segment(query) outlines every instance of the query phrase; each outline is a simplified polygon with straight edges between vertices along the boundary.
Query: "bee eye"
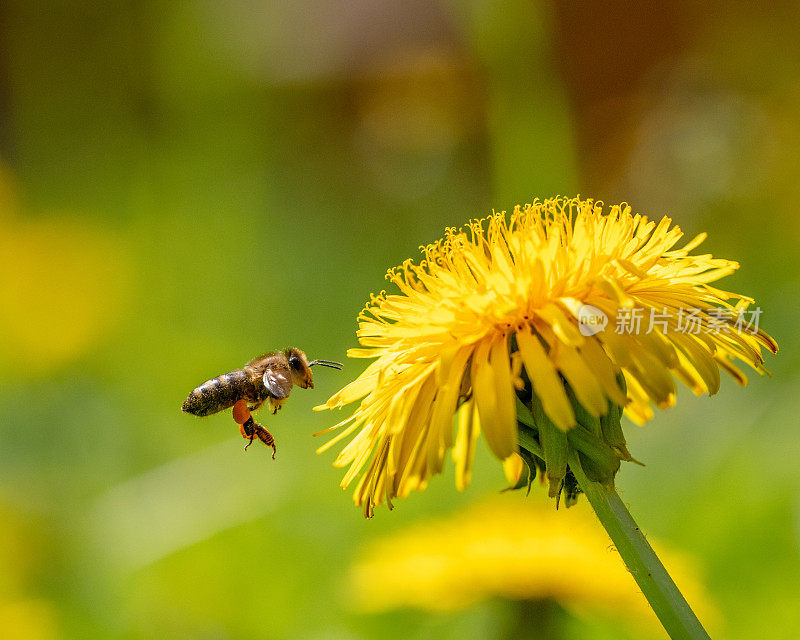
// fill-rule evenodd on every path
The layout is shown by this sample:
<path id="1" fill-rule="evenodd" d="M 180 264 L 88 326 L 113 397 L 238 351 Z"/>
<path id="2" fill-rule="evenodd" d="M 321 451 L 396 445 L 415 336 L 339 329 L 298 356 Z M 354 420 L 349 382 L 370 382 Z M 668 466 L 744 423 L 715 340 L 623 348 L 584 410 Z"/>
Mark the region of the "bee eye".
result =
<path id="1" fill-rule="evenodd" d="M 297 369 L 301 368 L 301 362 L 299 358 L 295 356 L 289 358 L 289 363 L 290 365 L 293 369 Z"/>

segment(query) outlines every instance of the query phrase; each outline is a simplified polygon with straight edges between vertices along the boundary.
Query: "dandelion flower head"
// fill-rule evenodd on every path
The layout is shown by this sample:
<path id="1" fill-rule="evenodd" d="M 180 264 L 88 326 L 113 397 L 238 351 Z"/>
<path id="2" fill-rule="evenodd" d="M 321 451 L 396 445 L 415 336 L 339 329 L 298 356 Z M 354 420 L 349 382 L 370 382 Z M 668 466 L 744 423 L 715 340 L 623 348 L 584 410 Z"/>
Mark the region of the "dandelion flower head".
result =
<path id="1" fill-rule="evenodd" d="M 448 452 L 452 448 L 458 488 L 469 485 L 476 441 L 480 432 L 498 460 L 510 462 L 518 450 L 517 397 L 528 393 L 540 407 L 543 417 L 565 433 L 623 407 L 628 418 L 641 425 L 653 416 L 653 408 L 674 405 L 678 380 L 697 394 L 718 392 L 721 369 L 744 385 L 747 379 L 735 360 L 763 373 L 762 347 L 775 353 L 777 346 L 763 330 L 741 331 L 736 325 L 753 300 L 709 285 L 739 268 L 735 262 L 693 252 L 705 237 L 703 233 L 676 249 L 683 234 L 666 216 L 656 223 L 623 204 L 604 209 L 601 202 L 555 197 L 472 221 L 462 228 L 448 228 L 442 240 L 422 248 L 423 258 L 418 264 L 409 259 L 386 275 L 399 292 L 374 295 L 359 316 L 358 339 L 362 347 L 349 350 L 348 357 L 375 359 L 363 373 L 317 409 L 330 409 L 360 401 L 354 413 L 333 428 L 341 430 L 319 453 L 354 434 L 334 463 L 348 468 L 341 485 L 347 487 L 358 478 L 353 499 L 371 517 L 374 505 L 425 488 L 431 475 L 441 472 Z M 657 313 L 659 322 L 648 330 L 615 330 L 629 318 L 650 319 Z M 603 331 L 584 324 L 586 309 L 606 320 Z M 619 459 L 630 459 L 623 442 L 612 442 L 604 441 Z M 698 332 L 679 330 L 692 317 Z"/>

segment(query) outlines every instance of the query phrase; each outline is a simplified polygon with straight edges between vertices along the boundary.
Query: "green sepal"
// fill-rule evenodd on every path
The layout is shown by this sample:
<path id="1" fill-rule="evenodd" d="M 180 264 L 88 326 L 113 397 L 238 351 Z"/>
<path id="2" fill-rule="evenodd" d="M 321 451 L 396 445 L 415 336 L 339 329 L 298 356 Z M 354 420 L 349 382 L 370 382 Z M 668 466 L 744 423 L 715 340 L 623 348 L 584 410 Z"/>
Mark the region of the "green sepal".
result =
<path id="1" fill-rule="evenodd" d="M 620 460 L 617 454 L 597 436 L 582 426 L 578 425 L 566 434 L 569 443 L 579 454 L 584 470 L 589 478 L 593 481 L 608 485 L 612 483 L 614 477 L 620 466 Z"/>
<path id="2" fill-rule="evenodd" d="M 609 408 L 606 414 L 600 418 L 600 423 L 603 437 L 605 441 L 618 455 L 623 460 L 636 463 L 641 465 L 642 463 L 634 459 L 627 448 L 626 440 L 624 434 L 621 423 L 621 408 L 613 402 L 609 402 Z"/>
<path id="3" fill-rule="evenodd" d="M 531 412 L 539 434 L 539 441 L 543 450 L 546 475 L 549 483 L 548 494 L 552 498 L 558 496 L 564 477 L 567 471 L 567 462 L 569 450 L 569 444 L 567 438 L 567 434 L 556 426 L 545 413 L 538 397 L 533 397 L 531 404 Z"/>
<path id="4" fill-rule="evenodd" d="M 596 435 L 601 436 L 601 419 L 591 414 L 578 400 L 571 388 L 568 385 L 566 388 L 571 405 L 577 422 Z"/>
<path id="5" fill-rule="evenodd" d="M 535 429 L 536 427 L 533 416 L 530 409 L 521 401 L 519 397 L 516 397 L 516 407 L 517 421 L 530 428 Z"/>
<path id="6" fill-rule="evenodd" d="M 535 427 L 531 427 L 519 421 L 518 422 L 518 440 L 520 448 L 524 449 L 533 454 L 535 458 L 543 459 L 544 455 L 539 440 L 538 432 Z"/>

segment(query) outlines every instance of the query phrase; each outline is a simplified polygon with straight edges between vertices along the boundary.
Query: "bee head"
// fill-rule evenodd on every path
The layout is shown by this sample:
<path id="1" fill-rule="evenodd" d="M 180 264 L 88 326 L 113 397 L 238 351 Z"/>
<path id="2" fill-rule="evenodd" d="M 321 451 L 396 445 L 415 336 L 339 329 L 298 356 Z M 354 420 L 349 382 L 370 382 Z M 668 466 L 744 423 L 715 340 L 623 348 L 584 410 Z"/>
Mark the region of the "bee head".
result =
<path id="1" fill-rule="evenodd" d="M 284 353 L 287 358 L 290 369 L 293 384 L 305 388 L 313 388 L 313 379 L 311 370 L 306 356 L 303 351 L 294 347 L 285 349 Z"/>

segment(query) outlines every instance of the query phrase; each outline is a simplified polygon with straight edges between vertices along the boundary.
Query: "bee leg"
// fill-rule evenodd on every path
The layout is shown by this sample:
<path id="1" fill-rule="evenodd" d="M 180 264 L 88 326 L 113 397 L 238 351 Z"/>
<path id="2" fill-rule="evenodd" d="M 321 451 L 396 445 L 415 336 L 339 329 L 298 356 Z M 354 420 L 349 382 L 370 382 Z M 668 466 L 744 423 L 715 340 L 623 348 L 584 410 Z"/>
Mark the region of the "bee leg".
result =
<path id="1" fill-rule="evenodd" d="M 255 430 L 255 434 L 265 445 L 270 447 L 273 449 L 272 458 L 274 460 L 277 451 L 275 441 L 273 437 L 264 427 L 257 423 L 252 423 Z"/>
<path id="2" fill-rule="evenodd" d="M 273 451 L 272 458 L 275 459 L 276 451 L 276 446 L 273 436 L 261 425 L 255 422 L 251 416 L 247 421 L 240 426 L 240 430 L 245 438 L 249 440 L 248 444 L 244 448 L 245 452 L 252 443 L 255 437 L 257 437 L 267 446 L 272 447 Z"/>
<path id="3" fill-rule="evenodd" d="M 282 407 L 285 398 L 270 398 L 269 403 L 272 410 L 272 415 L 275 415 Z"/>
<path id="4" fill-rule="evenodd" d="M 252 443 L 256 436 L 267 446 L 272 447 L 273 451 L 272 458 L 275 459 L 276 451 L 276 447 L 274 439 L 270 433 L 261 425 L 255 422 L 248 408 L 245 400 L 239 400 L 234 404 L 233 411 L 234 420 L 239 424 L 240 432 L 244 438 L 250 440 L 245 447 L 245 451 Z"/>
<path id="5" fill-rule="evenodd" d="M 249 440 L 247 444 L 245 445 L 244 450 L 246 451 L 253 441 L 255 436 L 255 431 L 251 429 L 249 434 L 247 430 L 244 425 L 240 425 L 240 431 L 242 434 L 243 438 Z M 252 421 L 252 417 L 250 420 Z"/>
<path id="6" fill-rule="evenodd" d="M 250 440 L 244 448 L 245 452 L 252 443 L 256 435 L 255 429 L 252 426 L 256 424 L 250 416 L 245 422 L 239 425 L 240 431 L 244 439 Z"/>

